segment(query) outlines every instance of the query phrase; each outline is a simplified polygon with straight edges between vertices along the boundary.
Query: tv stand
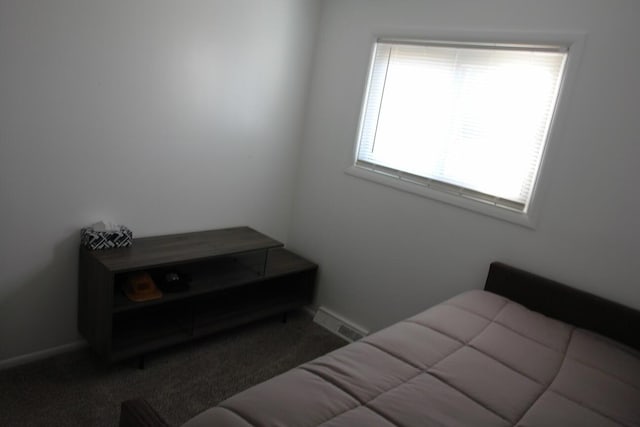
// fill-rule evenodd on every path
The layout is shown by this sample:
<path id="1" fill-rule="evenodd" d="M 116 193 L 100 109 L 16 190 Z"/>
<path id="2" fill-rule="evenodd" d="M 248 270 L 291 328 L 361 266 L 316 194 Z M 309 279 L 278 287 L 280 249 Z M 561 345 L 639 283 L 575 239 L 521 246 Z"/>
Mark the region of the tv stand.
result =
<path id="1" fill-rule="evenodd" d="M 188 341 L 259 319 L 279 314 L 310 304 L 313 297 L 317 265 L 284 249 L 283 244 L 248 227 L 238 227 L 225 229 L 134 239 L 132 247 L 93 251 L 80 247 L 78 323 L 80 331 L 98 355 L 108 363 L 146 354 L 158 349 Z M 191 279 L 189 290 L 171 293 L 165 292 L 162 298 L 143 302 L 130 302 L 121 289 L 130 274 L 143 271 L 152 274 L 176 268 Z"/>

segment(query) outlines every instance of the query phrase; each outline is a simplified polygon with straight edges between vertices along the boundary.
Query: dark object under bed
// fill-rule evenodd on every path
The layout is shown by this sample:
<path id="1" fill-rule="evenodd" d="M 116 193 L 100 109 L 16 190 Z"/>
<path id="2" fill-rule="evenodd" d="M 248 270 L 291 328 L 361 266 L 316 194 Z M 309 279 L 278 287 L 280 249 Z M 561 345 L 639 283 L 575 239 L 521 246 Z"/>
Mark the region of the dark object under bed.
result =
<path id="1" fill-rule="evenodd" d="M 640 319 L 640 312 L 501 263 L 492 263 L 484 290 L 466 292 L 414 316 L 238 394 L 188 421 L 184 427 L 225 426 L 385 426 L 543 426 L 640 426 Z M 120 426 L 167 426 L 144 400 L 123 402 Z"/>

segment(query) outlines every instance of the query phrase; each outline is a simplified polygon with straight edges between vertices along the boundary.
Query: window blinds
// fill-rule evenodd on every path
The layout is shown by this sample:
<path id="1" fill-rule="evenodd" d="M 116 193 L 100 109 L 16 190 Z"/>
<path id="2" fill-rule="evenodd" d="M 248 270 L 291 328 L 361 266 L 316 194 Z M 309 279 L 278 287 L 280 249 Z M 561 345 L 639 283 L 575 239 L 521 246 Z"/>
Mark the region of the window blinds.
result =
<path id="1" fill-rule="evenodd" d="M 376 45 L 361 126 L 356 165 L 402 180 L 519 211 L 525 211 L 533 190 L 557 98 L 567 54 L 566 50 L 559 47 L 483 45 L 379 41 Z"/>

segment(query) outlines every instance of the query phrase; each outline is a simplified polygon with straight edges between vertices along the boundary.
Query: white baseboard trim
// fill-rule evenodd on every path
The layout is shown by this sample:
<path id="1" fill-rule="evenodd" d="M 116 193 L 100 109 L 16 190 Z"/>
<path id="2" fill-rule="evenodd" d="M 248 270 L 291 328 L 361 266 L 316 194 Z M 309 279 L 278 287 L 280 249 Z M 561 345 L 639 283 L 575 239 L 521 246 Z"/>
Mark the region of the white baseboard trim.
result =
<path id="1" fill-rule="evenodd" d="M 350 342 L 356 341 L 368 335 L 369 331 L 361 327 L 328 309 L 322 306 L 317 309 L 313 321 L 331 332 Z"/>
<path id="2" fill-rule="evenodd" d="M 23 355 L 3 360 L 0 360 L 0 370 L 6 369 L 32 362 L 43 359 L 60 354 L 80 349 L 85 347 L 89 344 L 83 340 L 79 340 L 77 341 L 63 345 L 43 350 Z"/>

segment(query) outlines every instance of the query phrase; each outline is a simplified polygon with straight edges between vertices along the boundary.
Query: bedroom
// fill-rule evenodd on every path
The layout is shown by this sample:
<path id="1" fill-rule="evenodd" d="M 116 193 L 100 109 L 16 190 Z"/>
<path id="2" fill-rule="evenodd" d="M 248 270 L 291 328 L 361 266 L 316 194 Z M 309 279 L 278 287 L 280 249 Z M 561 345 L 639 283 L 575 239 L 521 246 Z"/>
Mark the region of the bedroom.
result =
<path id="1" fill-rule="evenodd" d="M 481 287 L 489 262 L 498 259 L 640 309 L 638 250 L 640 207 L 637 194 L 640 124 L 636 117 L 636 101 L 640 95 L 637 21 L 640 11 L 634 1 L 398 1 L 192 1 L 178 5 L 168 1 L 100 2 L 3 0 L 0 4 L 0 148 L 0 169 L 3 270 L 0 274 L 0 365 L 6 367 L 83 346 L 76 327 L 76 281 L 78 228 L 103 218 L 124 223 L 139 237 L 248 224 L 280 240 L 322 267 L 316 302 L 373 331 L 429 307 L 464 290 Z M 572 32 L 585 34 L 585 43 L 557 140 L 551 142 L 543 176 L 548 180 L 536 229 L 530 229 L 371 183 L 345 174 L 355 139 L 372 33 L 410 33 L 425 28 L 523 32 Z"/>

